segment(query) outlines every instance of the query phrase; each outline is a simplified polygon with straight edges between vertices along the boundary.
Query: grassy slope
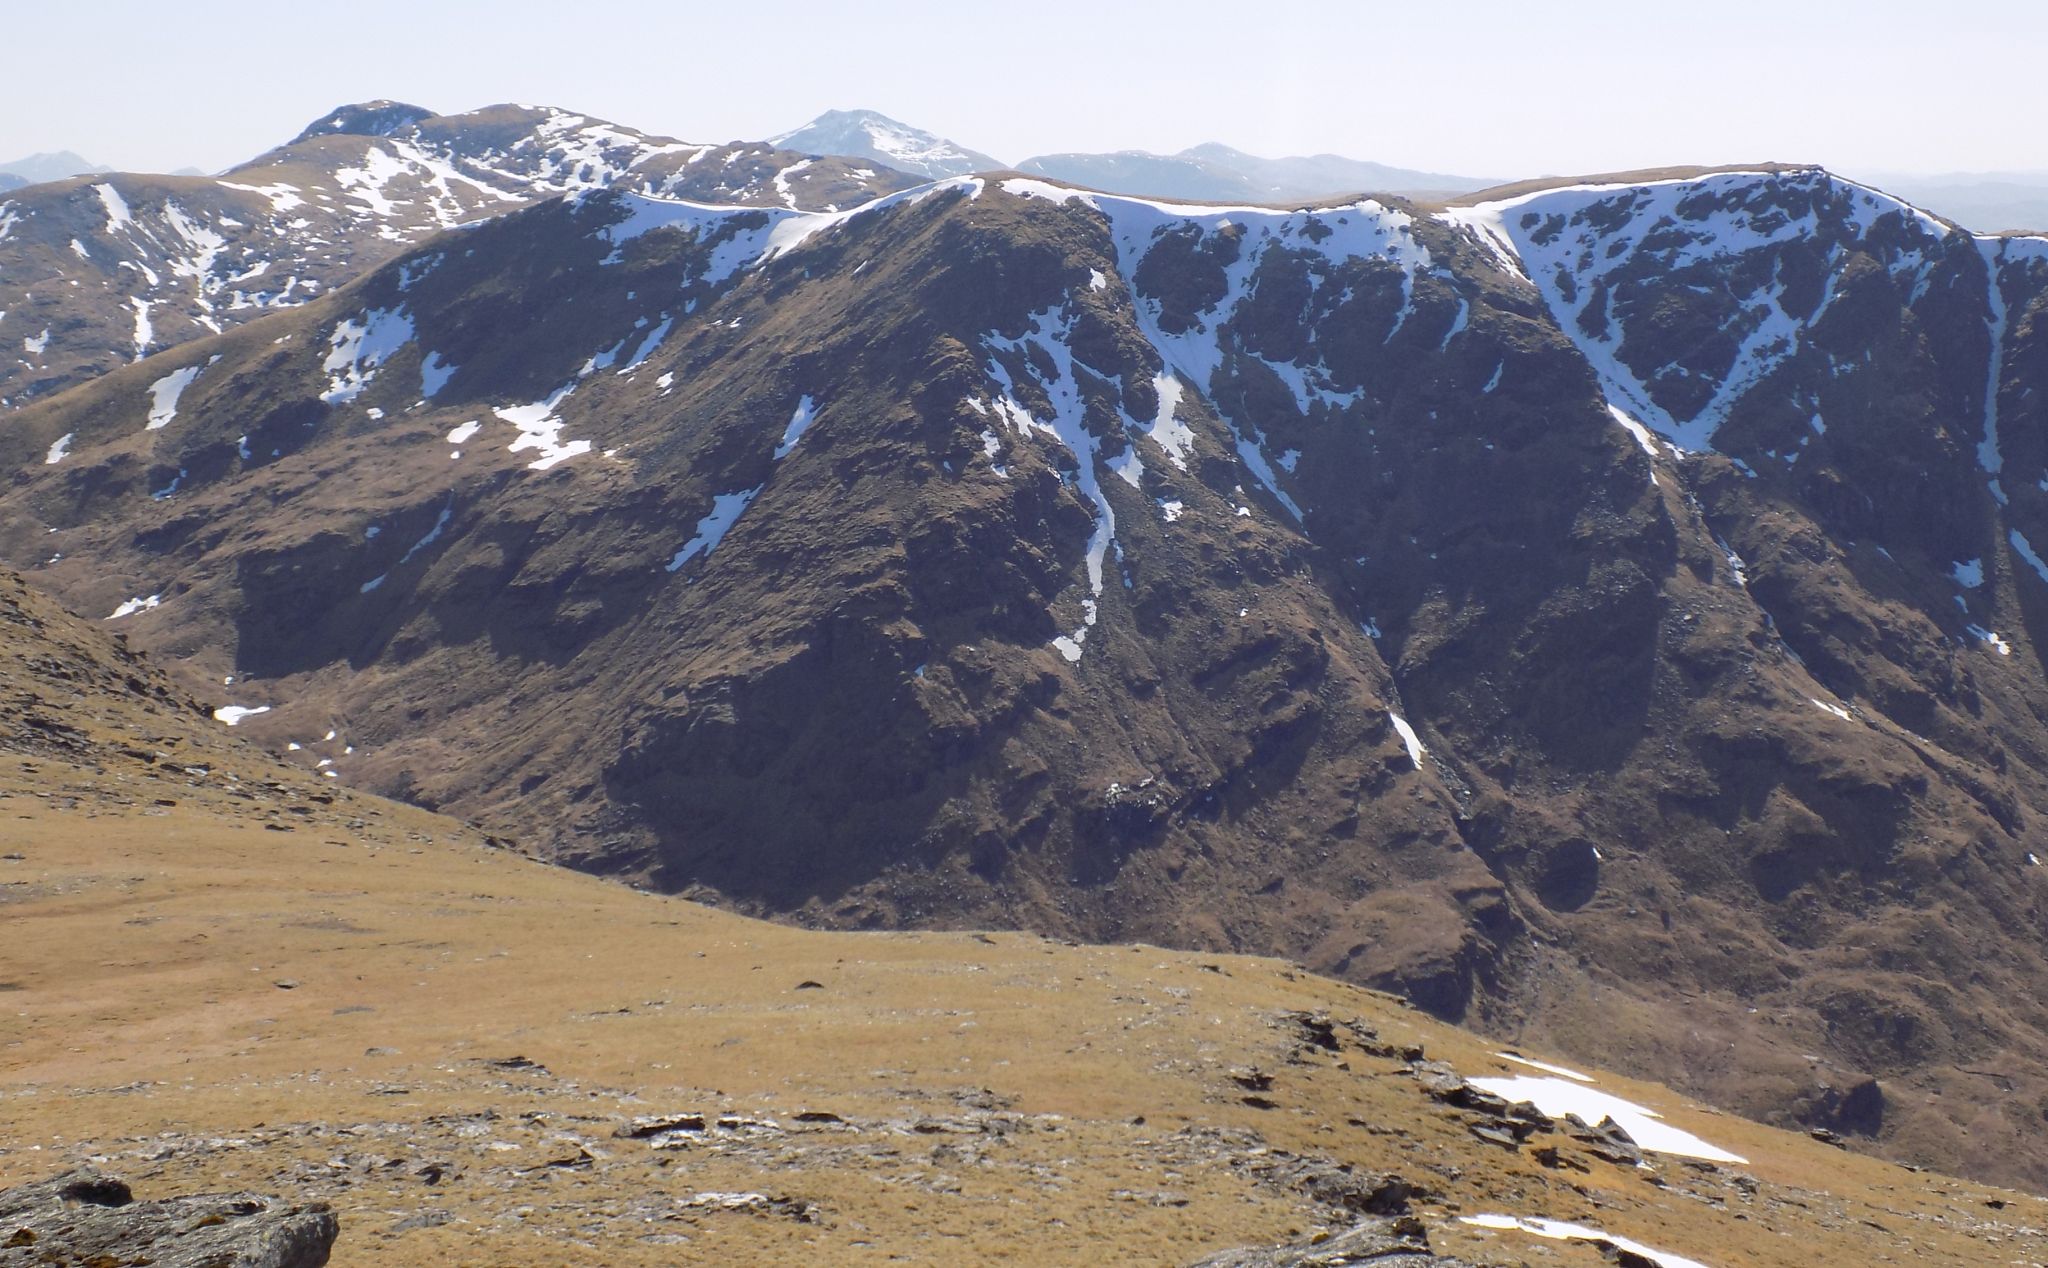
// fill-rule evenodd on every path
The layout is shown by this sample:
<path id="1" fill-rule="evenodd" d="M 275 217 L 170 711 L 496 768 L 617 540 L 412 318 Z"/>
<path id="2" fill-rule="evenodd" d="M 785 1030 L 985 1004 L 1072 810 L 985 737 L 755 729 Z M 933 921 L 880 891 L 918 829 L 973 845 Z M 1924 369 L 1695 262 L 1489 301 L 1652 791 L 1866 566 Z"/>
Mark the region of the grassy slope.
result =
<path id="1" fill-rule="evenodd" d="M 1657 1087 L 1601 1080 L 1752 1161 L 1753 1195 L 1723 1171 L 1663 1159 L 1653 1176 L 1587 1159 L 1590 1172 L 1553 1171 L 1474 1139 L 1389 1058 L 1303 1048 L 1284 1010 L 1325 1009 L 1474 1074 L 1511 1070 L 1482 1044 L 1373 995 L 1260 960 L 1055 944 L 1024 935 L 824 934 L 759 923 L 515 859 L 448 820 L 392 806 L 359 830 L 317 821 L 282 834 L 202 804 L 117 806 L 126 776 L 0 756 L 0 854 L 7 941 L 0 967 L 0 1181 L 17 1182 L 93 1156 L 155 1193 L 222 1185 L 295 1190 L 334 1201 L 344 1217 L 338 1262 L 612 1264 L 757 1261 L 1085 1262 L 1174 1263 L 1222 1246 L 1286 1239 L 1331 1217 L 1270 1171 L 1280 1150 L 1399 1172 L 1436 1193 L 1422 1208 L 1439 1247 L 1498 1262 L 1600 1263 L 1593 1249 L 1438 1224 L 1436 1217 L 1485 1210 L 1575 1219 L 1715 1264 L 1869 1264 L 1889 1255 L 1959 1264 L 2041 1256 L 2048 1203 L 1920 1175 L 1687 1105 Z M 612 1133 L 635 1114 L 719 1112 L 779 1123 L 666 1150 Z M 722 1208 L 707 1192 L 813 1203 L 816 1219 Z M 1246 1106 L 1228 1071 L 1254 1064 L 1275 1075 L 1270 1111 Z M 79 803 L 53 813 L 31 792 L 61 790 Z M 846 1123 L 796 1123 L 806 1110 L 840 1115 Z"/>

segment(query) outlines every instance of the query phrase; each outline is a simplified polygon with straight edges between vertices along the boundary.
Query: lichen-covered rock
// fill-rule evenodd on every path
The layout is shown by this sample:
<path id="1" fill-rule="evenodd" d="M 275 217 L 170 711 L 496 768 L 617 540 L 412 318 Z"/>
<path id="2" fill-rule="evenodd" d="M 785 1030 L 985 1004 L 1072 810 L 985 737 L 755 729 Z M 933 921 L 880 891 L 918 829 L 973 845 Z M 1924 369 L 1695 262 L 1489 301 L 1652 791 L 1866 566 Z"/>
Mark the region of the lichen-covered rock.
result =
<path id="1" fill-rule="evenodd" d="M 340 1225 L 325 1203 L 295 1204 L 253 1193 L 211 1194 L 137 1201 L 126 1183 L 88 1168 L 0 1191 L 0 1268 L 55 1265 L 149 1264 L 156 1268 L 322 1268 L 327 1262 Z"/>
<path id="2" fill-rule="evenodd" d="M 1431 1250 L 1425 1228 L 1418 1219 L 1371 1220 L 1336 1234 L 1322 1234 L 1307 1240 L 1274 1247 L 1233 1249 L 1202 1258 L 1189 1268 L 1345 1268 L 1352 1265 L 1369 1265 L 1373 1268 L 1469 1268 L 1465 1261 L 1437 1255 Z"/>

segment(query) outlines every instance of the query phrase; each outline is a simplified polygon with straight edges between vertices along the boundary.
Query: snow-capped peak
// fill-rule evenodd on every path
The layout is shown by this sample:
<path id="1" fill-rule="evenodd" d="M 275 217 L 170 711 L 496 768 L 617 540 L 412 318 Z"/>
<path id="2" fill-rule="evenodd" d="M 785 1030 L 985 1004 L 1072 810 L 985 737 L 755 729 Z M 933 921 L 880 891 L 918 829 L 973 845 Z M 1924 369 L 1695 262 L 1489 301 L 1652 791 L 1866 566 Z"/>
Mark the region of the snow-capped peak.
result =
<path id="1" fill-rule="evenodd" d="M 965 148 L 949 140 L 869 110 L 830 110 L 798 129 L 767 138 L 772 145 L 800 152 L 870 159 L 906 173 L 935 179 L 1003 168 L 1000 160 Z"/>

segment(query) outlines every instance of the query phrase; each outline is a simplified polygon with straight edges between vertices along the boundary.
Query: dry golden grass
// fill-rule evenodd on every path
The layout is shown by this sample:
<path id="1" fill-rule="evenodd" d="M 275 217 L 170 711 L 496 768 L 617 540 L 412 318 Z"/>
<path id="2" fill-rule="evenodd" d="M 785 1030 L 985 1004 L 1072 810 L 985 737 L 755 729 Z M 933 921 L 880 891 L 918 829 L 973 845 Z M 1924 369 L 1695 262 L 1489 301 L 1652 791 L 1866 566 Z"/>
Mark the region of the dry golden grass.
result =
<path id="1" fill-rule="evenodd" d="M 1070 947 L 1019 934 L 824 934 L 769 925 L 549 868 L 491 849 L 453 821 L 365 799 L 268 831 L 232 798 L 190 794 L 170 808 L 140 803 L 122 777 L 0 756 L 0 865 L 0 1184 L 96 1158 L 150 1195 L 238 1186 L 331 1199 L 343 1218 L 338 1265 L 989 1262 L 1175 1264 L 1227 1246 L 1288 1240 L 1339 1219 L 1287 1178 L 1302 1156 L 1401 1174 L 1431 1193 L 1418 1204 L 1438 1248 L 1492 1263 L 1599 1264 L 1594 1248 L 1460 1226 L 1450 1216 L 1487 1210 L 1581 1221 L 1714 1265 L 2042 1262 L 2044 1203 L 1908 1171 L 1686 1105 L 1662 1089 L 1604 1077 L 1601 1084 L 1752 1160 L 1745 1174 L 1662 1159 L 1655 1169 L 1552 1170 L 1468 1135 L 1461 1115 L 1428 1099 L 1399 1059 L 1303 1047 L 1288 1010 L 1324 1010 L 1474 1074 L 1510 1071 L 1485 1044 L 1377 996 L 1258 959 L 1189 955 L 1147 947 Z M 613 1133 L 635 1116 L 692 1112 L 714 1120 L 666 1148 Z M 1230 1070 L 1256 1065 L 1273 1076 L 1273 1110 L 1247 1106 Z M 77 804 L 58 812 L 30 793 L 61 783 Z"/>

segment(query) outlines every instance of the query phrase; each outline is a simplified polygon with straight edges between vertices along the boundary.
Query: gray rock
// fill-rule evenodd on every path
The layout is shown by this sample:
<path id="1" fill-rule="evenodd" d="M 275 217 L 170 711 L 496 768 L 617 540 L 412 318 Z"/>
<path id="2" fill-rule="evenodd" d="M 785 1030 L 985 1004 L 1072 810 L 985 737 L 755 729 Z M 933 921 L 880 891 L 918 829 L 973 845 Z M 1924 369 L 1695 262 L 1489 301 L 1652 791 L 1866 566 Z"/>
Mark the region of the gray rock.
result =
<path id="1" fill-rule="evenodd" d="M 1623 1127 L 1611 1117 L 1604 1117 L 1598 1125 L 1589 1125 L 1576 1115 L 1567 1114 L 1565 1120 L 1565 1130 L 1569 1136 L 1585 1145 L 1596 1156 L 1618 1165 L 1640 1166 L 1645 1158 L 1640 1147 Z"/>
<path id="2" fill-rule="evenodd" d="M 0 1268 L 46 1264 L 147 1263 L 156 1268 L 323 1268 L 339 1231 L 337 1219 L 325 1203 L 292 1204 L 254 1193 L 211 1194 L 137 1202 L 126 1182 L 90 1169 L 83 1169 L 0 1192 Z"/>
<path id="3" fill-rule="evenodd" d="M 1274 1247 L 1234 1249 L 1211 1255 L 1194 1262 L 1188 1268 L 1350 1268 L 1473 1268 L 1468 1262 L 1432 1253 L 1424 1226 L 1414 1218 L 1369 1220 L 1339 1233 Z"/>

